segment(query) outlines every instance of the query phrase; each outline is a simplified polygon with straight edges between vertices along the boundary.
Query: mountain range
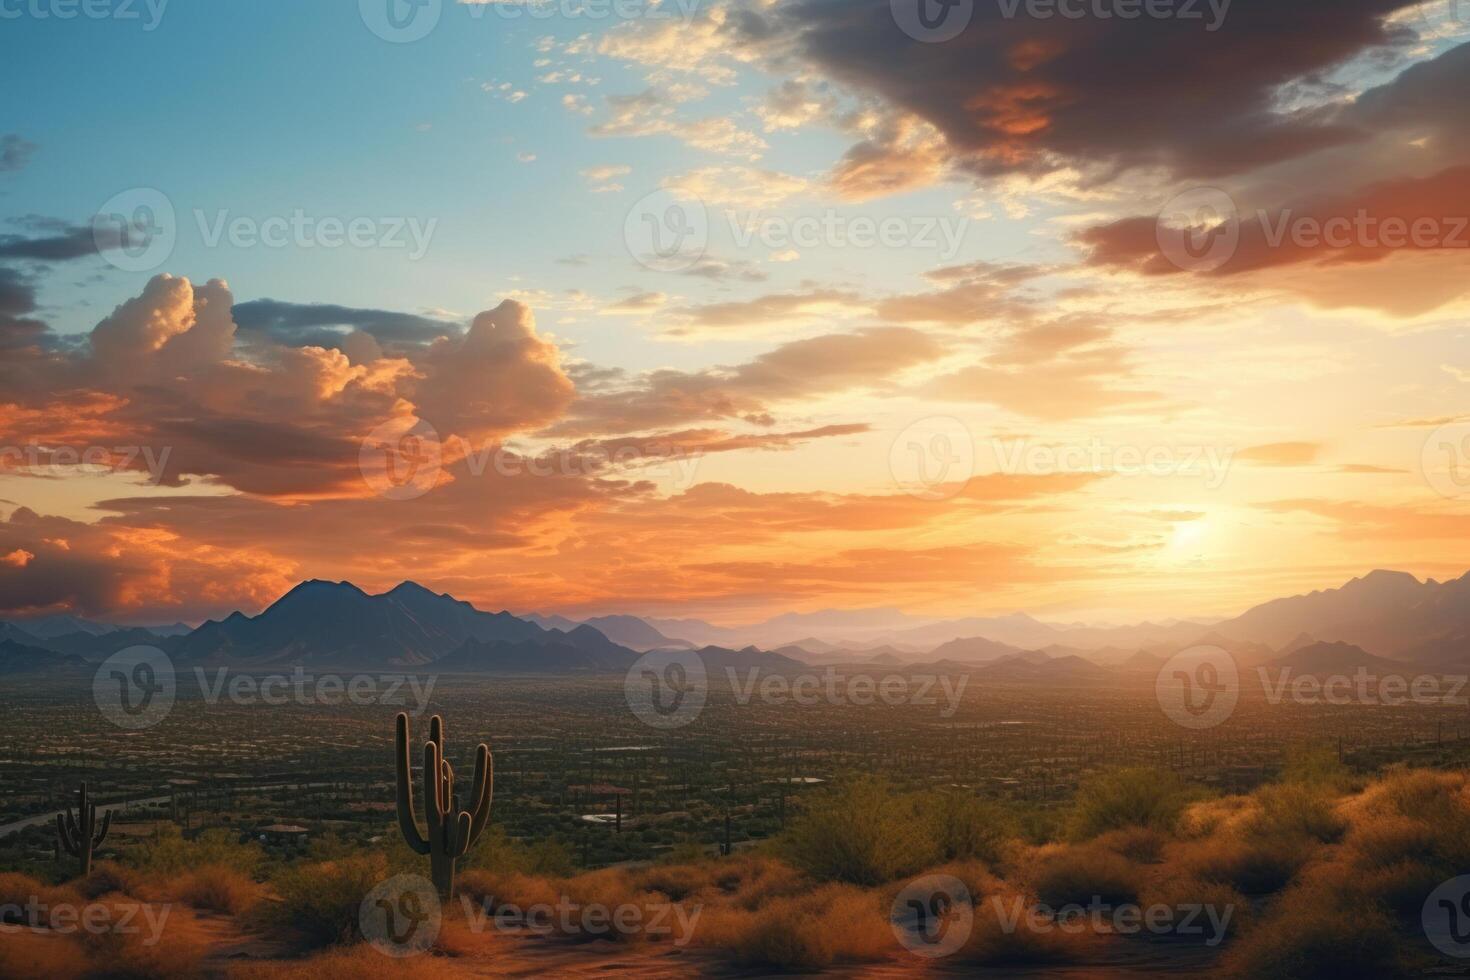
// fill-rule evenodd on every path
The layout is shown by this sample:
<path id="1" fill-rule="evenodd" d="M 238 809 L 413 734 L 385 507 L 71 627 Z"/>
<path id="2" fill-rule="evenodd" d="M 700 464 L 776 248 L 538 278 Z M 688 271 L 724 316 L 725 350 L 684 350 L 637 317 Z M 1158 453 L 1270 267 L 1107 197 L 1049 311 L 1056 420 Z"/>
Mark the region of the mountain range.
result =
<path id="1" fill-rule="evenodd" d="M 622 672 L 648 650 L 697 649 L 712 669 L 763 667 L 786 670 L 809 666 L 952 664 L 967 670 L 994 668 L 994 677 L 1095 679 L 1095 669 L 1138 670 L 1194 643 L 1224 646 L 1244 668 L 1278 662 L 1306 672 L 1357 664 L 1381 669 L 1406 663 L 1434 668 L 1470 665 L 1470 575 L 1444 582 L 1419 580 L 1403 572 L 1375 571 L 1342 586 L 1262 603 L 1233 618 L 1212 624 L 1183 621 L 1116 627 L 1048 624 L 1023 614 L 926 622 L 891 610 L 788 614 L 751 627 L 720 627 L 692 619 L 645 619 L 623 614 L 578 621 L 564 617 L 489 612 L 409 581 L 375 596 L 348 582 L 304 581 L 255 617 L 238 612 L 196 627 L 122 628 L 63 615 L 0 624 L 0 673 L 13 673 L 31 663 L 53 667 L 99 661 L 129 645 L 158 645 L 182 666 L 225 664 L 247 669 L 293 666 L 340 669 L 399 669 L 431 665 L 445 671 Z"/>

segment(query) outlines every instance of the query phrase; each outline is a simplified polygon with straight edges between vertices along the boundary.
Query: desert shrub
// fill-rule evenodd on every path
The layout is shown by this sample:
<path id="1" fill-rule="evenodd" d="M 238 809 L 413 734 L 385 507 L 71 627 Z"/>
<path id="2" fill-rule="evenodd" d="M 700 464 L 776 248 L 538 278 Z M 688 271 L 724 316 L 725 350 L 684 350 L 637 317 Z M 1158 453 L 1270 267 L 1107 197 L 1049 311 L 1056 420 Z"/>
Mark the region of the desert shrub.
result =
<path id="1" fill-rule="evenodd" d="M 252 880 L 239 872 L 224 866 L 211 865 L 186 873 L 172 889 L 174 897 L 196 909 L 231 915 L 240 915 L 249 909 L 259 898 L 259 888 Z"/>
<path id="2" fill-rule="evenodd" d="M 807 890 L 810 886 L 797 870 L 781 860 L 759 854 L 743 853 L 719 862 L 714 869 L 714 883 L 732 905 L 751 910 L 755 909 L 774 899 L 792 896 Z"/>
<path id="3" fill-rule="evenodd" d="M 1278 915 L 1257 925 L 1237 942 L 1226 960 L 1231 972 L 1244 977 L 1277 980 L 1314 980 L 1318 978 L 1380 978 L 1400 975 L 1397 941 L 1391 921 L 1383 912 L 1366 903 L 1344 903 L 1340 895 L 1312 890 L 1295 889 L 1282 897 Z"/>
<path id="4" fill-rule="evenodd" d="M 1233 938 L 1248 926 L 1253 916 L 1250 900 L 1229 885 L 1186 877 L 1170 877 L 1156 884 L 1145 887 L 1139 898 L 1139 904 L 1145 911 L 1155 906 L 1167 906 L 1178 913 L 1169 921 L 1165 931 L 1171 933 L 1188 924 L 1191 928 L 1211 930 L 1217 927 L 1224 931 L 1223 939 Z M 1196 906 L 1213 910 L 1213 920 L 1208 912 L 1202 912 L 1189 923 L 1188 911 Z M 1197 940 L 1201 938 L 1199 932 L 1181 933 Z"/>
<path id="5" fill-rule="evenodd" d="M 23 909 L 33 900 L 39 904 L 48 906 L 81 904 L 82 898 L 71 885 L 57 886 L 47 885 L 29 876 L 12 872 L 0 873 L 0 922 L 7 921 L 20 922 L 23 918 Z"/>
<path id="6" fill-rule="evenodd" d="M 780 852 L 799 868 L 820 879 L 874 886 L 915 871 L 937 859 L 937 847 L 929 832 L 928 822 L 916 809 L 913 798 L 898 796 L 888 782 L 868 776 L 849 780 L 809 798 L 780 841 Z"/>
<path id="7" fill-rule="evenodd" d="M 1325 843 L 1336 843 L 1347 830 L 1347 820 L 1336 811 L 1333 800 L 1319 789 L 1301 784 L 1285 784 L 1265 787 L 1257 793 L 1260 810 L 1248 818 L 1244 828 L 1247 834 L 1268 839 L 1289 839 L 1310 838 Z"/>
<path id="8" fill-rule="evenodd" d="M 1096 899 L 1109 904 L 1131 902 L 1137 897 L 1140 880 L 1139 869 L 1122 856 L 1100 847 L 1090 845 L 1067 849 L 1043 861 L 1034 875 L 1034 889 L 1040 900 L 1054 907 L 1072 904 L 1086 905 Z"/>
<path id="9" fill-rule="evenodd" d="M 1007 891 L 976 900 L 971 936 L 958 955 L 963 962 L 985 966 L 1042 966 L 1081 962 L 1095 957 L 1104 941 L 1089 928 L 1078 929 L 1070 925 L 1065 929 L 1054 921 L 1038 929 L 1028 914 L 1029 905 L 1019 892 Z"/>
<path id="10" fill-rule="evenodd" d="M 520 860 L 520 868 L 531 874 L 563 877 L 573 875 L 577 869 L 577 863 L 570 849 L 562 842 L 555 838 L 548 837 L 534 842 L 523 850 Z"/>
<path id="11" fill-rule="evenodd" d="M 730 908 L 706 909 L 696 929 L 696 943 L 727 950 L 743 965 L 782 970 L 811 971 L 823 969 L 837 963 L 858 963 L 882 960 L 898 949 L 894 935 L 873 894 L 848 885 L 827 884 L 801 896 L 776 899 L 754 912 Z"/>
<path id="12" fill-rule="evenodd" d="M 939 859 L 947 861 L 978 859 L 992 863 L 999 862 L 1005 846 L 1017 833 L 1016 821 L 1000 806 L 957 790 L 944 790 L 923 795 L 917 803 L 919 810 L 929 818 L 929 832 L 937 848 Z"/>
<path id="13" fill-rule="evenodd" d="M 109 909 L 109 922 L 118 923 L 131 919 L 131 929 L 112 929 L 100 932 L 80 931 L 77 938 L 94 963 L 94 975 L 112 980 L 185 980 L 202 975 L 202 964 L 209 951 L 209 938 L 196 921 L 162 905 L 150 906 L 154 918 L 150 921 L 146 912 L 134 914 L 137 908 L 131 903 L 104 902 L 100 903 Z"/>
<path id="14" fill-rule="evenodd" d="M 91 874 L 85 878 L 80 878 L 73 882 L 73 887 L 86 899 L 95 899 L 108 894 L 132 895 L 139 891 L 142 883 L 138 874 L 130 869 L 111 861 L 104 861 L 94 864 Z"/>
<path id="15" fill-rule="evenodd" d="M 294 928 L 322 943 L 346 943 L 358 938 L 359 905 L 369 892 L 387 876 L 387 861 L 382 855 L 363 855 L 334 861 L 291 865 L 273 877 L 272 886 L 280 901 L 262 907 L 268 921 L 279 927 Z"/>
<path id="16" fill-rule="evenodd" d="M 1159 862 L 1168 839 L 1164 834 L 1157 830 L 1147 827 L 1136 826 L 1108 832 L 1098 837 L 1095 842 L 1098 846 L 1118 854 L 1134 862 L 1150 864 Z"/>
<path id="17" fill-rule="evenodd" d="M 1439 833 L 1426 822 L 1394 814 L 1361 816 L 1355 823 L 1345 842 L 1351 863 L 1366 870 L 1393 865 L 1408 859 L 1432 859 L 1439 843 Z"/>
<path id="18" fill-rule="evenodd" d="M 1182 779 L 1170 771 L 1145 768 L 1125 768 L 1102 773 L 1086 779 L 1079 788 L 1069 828 L 1072 840 L 1086 840 L 1108 831 L 1134 826 L 1149 827 L 1168 834 L 1173 832 L 1185 807 L 1196 794 Z"/>
<path id="19" fill-rule="evenodd" d="M 654 866 L 639 873 L 634 878 L 642 889 L 659 892 L 673 902 L 680 902 L 700 894 L 713 886 L 715 868 L 709 861 L 695 864 Z"/>
<path id="20" fill-rule="evenodd" d="M 159 838 L 129 852 L 129 863 L 151 874 L 165 876 L 179 874 L 208 865 L 225 867 L 250 877 L 255 876 L 265 858 L 264 852 L 258 843 L 251 841 L 242 843 L 237 832 L 220 828 L 205 830 L 192 839 L 185 839 L 175 825 L 160 827 Z"/>
<path id="21" fill-rule="evenodd" d="M 1346 792 L 1353 783 L 1352 773 L 1338 758 L 1335 747 L 1318 744 L 1297 746 L 1288 750 L 1280 781 L 1287 784 L 1311 786 L 1325 791 Z"/>
<path id="22" fill-rule="evenodd" d="M 1187 840 L 1207 838 L 1224 829 L 1234 828 L 1254 806 L 1253 797 L 1233 795 L 1195 802 L 1186 806 L 1175 829 L 1176 837 Z"/>
<path id="23" fill-rule="evenodd" d="M 1226 835 L 1196 845 L 1185 858 L 1185 868 L 1194 875 L 1206 881 L 1227 884 L 1248 895 L 1259 895 L 1273 893 L 1285 887 L 1310 858 L 1311 849 L 1307 841 L 1297 838 L 1243 838 Z"/>

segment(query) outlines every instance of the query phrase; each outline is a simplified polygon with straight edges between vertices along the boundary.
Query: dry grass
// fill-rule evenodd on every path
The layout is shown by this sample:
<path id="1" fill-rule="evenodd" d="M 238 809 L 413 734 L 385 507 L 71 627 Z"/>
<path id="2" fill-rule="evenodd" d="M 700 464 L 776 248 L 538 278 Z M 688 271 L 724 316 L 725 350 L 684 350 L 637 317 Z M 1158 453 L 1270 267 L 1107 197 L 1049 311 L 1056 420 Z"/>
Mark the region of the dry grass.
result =
<path id="1" fill-rule="evenodd" d="M 1144 864 L 1155 864 L 1161 860 L 1169 837 L 1158 830 L 1146 827 L 1130 827 L 1105 833 L 1096 839 L 1095 845 L 1120 855 L 1131 861 Z"/>
<path id="2" fill-rule="evenodd" d="M 274 878 L 272 884 L 280 901 L 261 906 L 264 916 L 271 925 L 296 930 L 321 943 L 346 943 L 357 937 L 361 901 L 387 874 L 387 860 L 380 853 L 338 860 L 292 866 Z"/>
<path id="3" fill-rule="evenodd" d="M 90 968 L 90 962 L 79 946 L 65 937 L 35 933 L 13 927 L 0 928 L 0 977 L 15 978 L 47 978 L 51 980 L 78 980 L 86 975 Z"/>
<path id="4" fill-rule="evenodd" d="M 957 956 L 963 962 L 986 966 L 1027 966 L 1081 963 L 1097 957 L 1107 940 L 1087 928 L 1080 931 L 1069 925 L 1065 930 L 1058 923 L 1046 928 L 1035 928 L 1027 915 L 1029 904 L 1021 893 L 1009 889 L 981 899 L 976 895 L 975 915 L 971 937 Z"/>
<path id="5" fill-rule="evenodd" d="M 1381 978 L 1401 975 L 1394 926 L 1386 914 L 1369 904 L 1345 903 L 1342 895 L 1304 887 L 1283 895 L 1277 914 L 1256 926 L 1234 946 L 1227 958 L 1227 968 L 1242 977 L 1276 980 L 1314 980 L 1318 978 Z"/>
<path id="6" fill-rule="evenodd" d="M 1120 855 L 1095 844 L 1064 849 L 1043 860 L 1034 876 L 1033 887 L 1038 897 L 1045 903 L 1054 907 L 1073 904 L 1087 905 L 1095 900 L 1110 904 L 1117 904 L 1134 901 L 1138 894 L 1141 878 L 1138 867 Z"/>
<path id="7" fill-rule="evenodd" d="M 98 975 L 113 980 L 181 980 L 200 976 L 202 963 L 209 951 L 209 939 L 197 921 L 166 906 L 153 906 L 155 917 L 168 913 L 157 934 L 142 914 L 133 916 L 130 929 L 113 929 L 100 933 L 78 933 L 78 939 L 98 968 Z M 119 923 L 136 909 L 136 903 L 103 901 L 99 904 L 109 908 L 112 922 Z"/>
<path id="8" fill-rule="evenodd" d="M 1182 863 L 1186 873 L 1205 881 L 1229 885 L 1247 895 L 1262 895 L 1274 893 L 1286 887 L 1312 856 L 1304 841 L 1289 839 L 1271 840 L 1223 835 L 1194 845 L 1187 851 Z"/>
<path id="9" fill-rule="evenodd" d="M 244 914 L 261 899 L 261 889 L 253 880 L 237 871 L 225 866 L 213 865 L 201 868 L 185 875 L 172 890 L 173 897 L 196 909 L 234 916 Z"/>
<path id="10" fill-rule="evenodd" d="M 874 893 L 851 886 L 830 883 L 801 896 L 775 899 L 755 913 L 730 906 L 705 910 L 695 933 L 696 944 L 725 950 L 742 965 L 783 970 L 815 971 L 839 963 L 868 963 L 889 958 L 901 949 Z"/>
<path id="11" fill-rule="evenodd" d="M 1257 793 L 1258 810 L 1247 818 L 1243 830 L 1249 836 L 1272 839 L 1310 838 L 1323 843 L 1334 843 L 1341 839 L 1348 826 L 1348 820 L 1338 812 L 1333 796 L 1322 790 L 1301 783 L 1265 787 Z"/>

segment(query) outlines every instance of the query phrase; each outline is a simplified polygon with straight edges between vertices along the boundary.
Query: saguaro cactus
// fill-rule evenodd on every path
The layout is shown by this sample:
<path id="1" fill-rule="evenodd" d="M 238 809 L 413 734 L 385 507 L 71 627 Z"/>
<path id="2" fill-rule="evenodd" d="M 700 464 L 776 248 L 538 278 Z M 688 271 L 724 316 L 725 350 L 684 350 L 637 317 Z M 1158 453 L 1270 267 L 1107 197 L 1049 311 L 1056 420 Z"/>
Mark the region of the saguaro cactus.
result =
<path id="1" fill-rule="evenodd" d="M 89 876 L 91 869 L 93 851 L 106 840 L 114 811 L 105 811 L 100 829 L 96 822 L 96 804 L 89 803 L 87 785 L 83 781 L 78 792 L 78 805 L 75 817 L 70 808 L 56 815 L 56 829 L 59 843 L 68 853 L 79 860 L 81 877 Z"/>
<path id="2" fill-rule="evenodd" d="M 482 743 L 477 747 L 471 811 L 460 811 L 453 768 L 444 757 L 444 725 L 440 716 L 431 718 L 429 739 L 423 746 L 423 801 L 426 833 L 420 832 L 414 807 L 411 777 L 409 718 L 406 713 L 400 713 L 396 720 L 397 811 L 401 830 L 410 848 L 431 858 L 431 879 L 443 898 L 452 898 L 456 863 L 478 839 L 488 822 L 493 791 L 493 759 L 487 746 Z"/>

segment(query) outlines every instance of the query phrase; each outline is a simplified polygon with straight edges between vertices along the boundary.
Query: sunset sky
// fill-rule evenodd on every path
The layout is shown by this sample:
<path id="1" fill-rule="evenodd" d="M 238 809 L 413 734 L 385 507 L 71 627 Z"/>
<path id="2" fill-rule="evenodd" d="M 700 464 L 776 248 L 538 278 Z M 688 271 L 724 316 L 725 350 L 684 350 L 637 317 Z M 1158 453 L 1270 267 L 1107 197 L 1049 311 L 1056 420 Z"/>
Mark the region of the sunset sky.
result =
<path id="1" fill-rule="evenodd" d="M 1104 621 L 1221 614 L 1388 566 L 1442 579 L 1470 565 L 1470 1 L 1233 0 L 1219 22 L 1189 17 L 1036 16 L 1022 0 L 963 0 L 954 37 L 924 41 L 903 28 L 905 0 L 553 0 L 547 3 L 394 2 L 414 23 L 400 30 L 384 17 L 388 1 L 165 3 L 63 19 L 49 0 L 0 7 L 0 617 L 52 611 L 141 624 L 257 611 L 304 578 L 346 579 L 379 590 L 408 578 L 498 611 L 688 615 L 737 624 L 796 609 L 891 607 L 933 617 L 1025 611 L 1053 619 Z M 372 463 L 408 429 L 443 465 L 427 483 L 391 487 Z M 695 231 L 671 257 L 649 255 L 649 223 Z M 1330 218 L 1351 218 L 1347 240 L 1323 243 L 1310 230 Z M 1219 213 L 1225 201 L 1237 217 L 1209 233 L 1174 228 Z M 1173 243 L 1228 241 L 1218 263 Z M 332 223 L 360 229 L 357 243 L 332 242 Z M 1394 243 L 1392 219 L 1420 232 Z"/>

